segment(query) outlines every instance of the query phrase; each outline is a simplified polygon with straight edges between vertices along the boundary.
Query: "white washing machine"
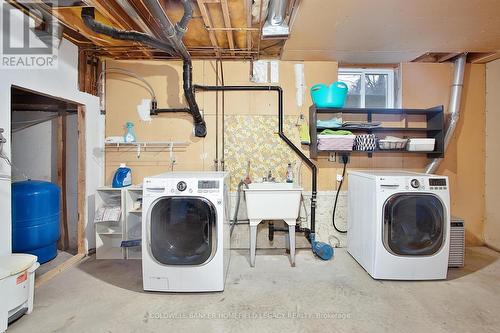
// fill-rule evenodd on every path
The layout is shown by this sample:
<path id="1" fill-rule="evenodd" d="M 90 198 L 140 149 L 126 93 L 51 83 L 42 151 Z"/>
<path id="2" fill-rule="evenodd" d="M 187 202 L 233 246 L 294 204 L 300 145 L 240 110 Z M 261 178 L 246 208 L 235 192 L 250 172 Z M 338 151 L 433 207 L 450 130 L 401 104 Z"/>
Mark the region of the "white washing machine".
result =
<path id="1" fill-rule="evenodd" d="M 357 262 L 375 279 L 405 280 L 424 280 L 443 279 L 447 277 L 450 235 L 450 220 L 449 185 L 447 177 L 443 176 L 397 171 L 350 171 L 349 176 L 348 203 L 348 251 Z"/>
<path id="2" fill-rule="evenodd" d="M 229 174 L 225 172 L 171 172 L 143 179 L 143 188 L 142 252 L 143 288 L 149 291 L 182 292 L 223 291 L 230 258 L 230 227 Z"/>

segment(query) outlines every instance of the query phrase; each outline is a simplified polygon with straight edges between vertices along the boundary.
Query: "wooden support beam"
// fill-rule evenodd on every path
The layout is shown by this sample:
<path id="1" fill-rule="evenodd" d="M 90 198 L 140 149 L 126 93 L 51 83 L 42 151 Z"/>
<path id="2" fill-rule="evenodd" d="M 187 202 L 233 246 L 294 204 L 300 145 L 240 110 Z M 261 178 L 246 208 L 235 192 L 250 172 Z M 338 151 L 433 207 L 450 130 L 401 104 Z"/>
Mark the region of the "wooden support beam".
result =
<path id="1" fill-rule="evenodd" d="M 58 139 L 57 145 L 58 149 L 57 154 L 57 183 L 61 189 L 60 196 L 61 211 L 60 224 L 60 237 L 58 243 L 58 248 L 64 251 L 68 249 L 69 245 L 69 241 L 67 211 L 67 202 L 66 179 L 67 174 L 66 171 L 66 161 L 67 157 L 66 150 L 66 134 L 67 130 L 66 121 L 66 112 L 62 110 L 59 114 L 58 121 L 57 139 Z"/>
<path id="2" fill-rule="evenodd" d="M 85 106 L 78 106 L 77 120 L 78 138 L 78 151 L 77 155 L 78 161 L 78 166 L 77 201 L 78 199 L 77 208 L 78 212 L 77 231 L 77 248 L 78 254 L 85 254 L 85 245 L 84 241 L 86 236 L 85 229 L 85 220 L 86 214 L 85 210 L 86 194 L 86 127 Z"/>
<path id="3" fill-rule="evenodd" d="M 251 10 L 252 4 L 252 0 L 245 0 L 246 2 L 245 9 L 246 7 L 247 27 L 248 28 L 252 28 L 252 15 Z M 246 42 L 248 51 L 251 51 L 252 49 L 252 34 L 249 30 L 246 35 Z"/>
<path id="4" fill-rule="evenodd" d="M 438 58 L 438 62 L 444 62 L 448 61 L 453 58 L 461 54 L 459 53 L 448 53 L 444 55 L 443 55 Z"/>
<path id="5" fill-rule="evenodd" d="M 481 53 L 475 53 L 469 54 L 468 59 L 469 62 L 474 63 L 487 63 L 495 60 L 500 59 L 500 52 L 485 52 Z"/>
<path id="6" fill-rule="evenodd" d="M 263 32 L 263 20 L 266 18 L 263 18 L 263 6 L 261 1 L 261 4 L 259 14 L 259 20 L 258 18 L 259 26 L 259 33 L 257 49 L 257 59 L 261 58 L 260 57 L 261 47 L 262 36 Z"/>
<path id="7" fill-rule="evenodd" d="M 204 21 L 205 27 L 212 28 L 213 28 L 213 23 L 207 9 L 205 5 L 205 1 L 203 0 L 197 0 L 197 1 L 203 21 Z M 211 43 L 215 50 L 216 56 L 219 57 L 220 53 L 218 44 L 217 39 L 214 32 L 211 30 L 207 30 L 208 32 Z"/>
<path id="8" fill-rule="evenodd" d="M 65 261 L 64 262 L 53 269 L 40 276 L 35 279 L 35 288 L 37 288 L 41 286 L 62 272 L 74 266 L 80 262 L 81 260 L 85 258 L 85 254 L 78 254 L 74 256 Z"/>
<path id="9" fill-rule="evenodd" d="M 227 0 L 221 0 L 221 4 L 223 16 L 224 24 L 226 28 L 230 29 L 232 28 L 231 23 L 229 12 L 229 8 L 228 5 Z M 236 48 L 235 47 L 233 32 L 231 30 L 227 30 L 226 32 L 230 49 L 233 50 Z M 234 55 L 234 50 L 233 52 L 232 50 L 231 54 Z"/>

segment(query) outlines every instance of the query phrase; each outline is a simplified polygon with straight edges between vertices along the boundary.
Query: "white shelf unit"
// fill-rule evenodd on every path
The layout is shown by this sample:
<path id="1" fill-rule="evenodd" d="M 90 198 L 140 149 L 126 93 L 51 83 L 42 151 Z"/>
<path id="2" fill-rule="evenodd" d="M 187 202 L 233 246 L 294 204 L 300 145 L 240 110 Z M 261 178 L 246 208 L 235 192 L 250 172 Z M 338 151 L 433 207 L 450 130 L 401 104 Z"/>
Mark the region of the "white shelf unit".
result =
<path id="1" fill-rule="evenodd" d="M 122 213 L 119 222 L 100 222 L 94 223 L 96 238 L 96 259 L 124 259 L 124 252 L 121 247 L 121 243 L 123 236 L 124 215 L 122 208 Z M 123 196 L 124 196 L 122 189 L 118 189 L 109 187 L 97 188 L 95 203 L 96 210 L 103 207 L 123 207 L 124 200 Z"/>
<path id="2" fill-rule="evenodd" d="M 121 248 L 121 241 L 128 240 L 137 239 L 141 238 L 142 220 L 142 213 L 140 208 L 137 203 L 142 196 L 142 187 L 134 186 L 123 188 L 102 187 L 97 189 L 96 200 L 96 209 L 103 207 L 115 207 L 119 206 L 121 210 L 120 222 L 100 222 L 94 223 L 96 235 L 96 259 L 141 259 L 141 247 Z"/>
<path id="3" fill-rule="evenodd" d="M 127 240 L 141 239 L 142 231 L 142 188 L 138 187 L 134 187 L 130 188 L 126 188 L 125 191 L 125 226 L 124 239 Z M 142 259 L 141 246 L 137 247 L 130 247 L 125 249 L 125 254 L 127 259 Z"/>

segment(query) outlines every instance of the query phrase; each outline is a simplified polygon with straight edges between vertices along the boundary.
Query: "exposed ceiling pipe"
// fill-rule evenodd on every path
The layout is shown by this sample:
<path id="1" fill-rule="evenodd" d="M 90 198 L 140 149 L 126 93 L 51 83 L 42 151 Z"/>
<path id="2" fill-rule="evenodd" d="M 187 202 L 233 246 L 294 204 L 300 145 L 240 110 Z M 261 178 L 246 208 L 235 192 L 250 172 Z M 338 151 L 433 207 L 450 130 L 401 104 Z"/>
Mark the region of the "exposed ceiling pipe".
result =
<path id="1" fill-rule="evenodd" d="M 36 36 L 48 47 L 59 48 L 63 37 L 63 27 L 52 14 L 53 2 L 55 1 L 48 1 L 45 3 L 39 2 L 25 2 L 19 3 L 29 10 L 29 14 L 33 15 L 37 21 L 35 27 L 31 29 Z"/>
<path id="2" fill-rule="evenodd" d="M 455 130 L 460 117 L 460 107 L 464 76 L 467 53 L 463 53 L 455 60 L 453 81 L 451 87 L 451 95 L 448 108 L 450 115 L 449 123 L 445 134 L 444 145 L 444 151 L 445 153 L 450 142 Z M 428 173 L 435 173 L 443 159 L 444 158 L 437 158 L 427 165 L 425 172 Z"/>
<path id="3" fill-rule="evenodd" d="M 127 14 L 144 32 L 149 34 L 153 36 L 154 34 L 153 32 L 143 20 L 134 8 L 130 4 L 128 0 L 116 0 L 117 3 Z"/>
<path id="4" fill-rule="evenodd" d="M 180 21 L 174 26 L 166 14 L 163 8 L 160 4 L 158 0 L 143 0 L 147 7 L 149 9 L 160 26 L 163 39 L 167 41 L 176 48 L 183 59 L 190 59 L 190 55 L 181 39 L 187 29 L 187 25 L 192 16 L 192 7 L 189 0 L 180 0 L 184 8 L 184 14 Z"/>
<path id="5" fill-rule="evenodd" d="M 84 23 L 95 32 L 109 36 L 116 39 L 136 41 L 164 51 L 171 55 L 178 56 L 183 59 L 183 88 L 185 96 L 189 109 L 182 109 L 182 111 L 187 111 L 192 115 L 195 126 L 194 132 L 196 137 L 205 137 L 207 133 L 206 123 L 201 115 L 200 111 L 195 99 L 192 81 L 192 64 L 190 55 L 181 39 L 187 29 L 187 25 L 192 16 L 192 8 L 189 0 L 181 0 L 184 7 L 184 14 L 180 21 L 174 26 L 166 16 L 162 8 L 156 0 L 144 0 L 144 1 L 161 22 L 162 31 L 165 39 L 159 39 L 148 34 L 135 31 L 122 31 L 95 21 L 94 8 L 88 7 L 82 8 L 81 16 Z M 152 104 L 152 114 L 157 114 L 156 102 Z M 179 109 L 163 109 L 162 112 L 179 112 Z"/>
<path id="6" fill-rule="evenodd" d="M 174 57 L 177 53 L 175 49 L 161 40 L 144 33 L 135 31 L 122 31 L 106 25 L 96 21 L 95 16 L 94 7 L 83 7 L 81 14 L 82 19 L 85 25 L 97 33 L 106 35 L 116 39 L 131 41 L 137 41 L 163 51 Z"/>

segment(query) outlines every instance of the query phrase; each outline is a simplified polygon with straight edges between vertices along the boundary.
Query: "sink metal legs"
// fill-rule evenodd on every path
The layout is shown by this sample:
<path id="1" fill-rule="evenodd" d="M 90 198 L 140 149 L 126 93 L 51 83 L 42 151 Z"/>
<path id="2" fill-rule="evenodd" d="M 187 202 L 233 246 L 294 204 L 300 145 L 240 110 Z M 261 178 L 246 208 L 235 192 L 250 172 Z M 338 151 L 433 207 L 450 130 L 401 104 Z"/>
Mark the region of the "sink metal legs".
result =
<path id="1" fill-rule="evenodd" d="M 288 227 L 289 231 L 288 236 L 289 236 L 286 240 L 286 246 L 290 251 L 290 256 L 291 266 L 295 268 L 295 230 L 296 220 L 284 220 Z M 250 220 L 250 263 L 251 267 L 255 266 L 256 243 L 257 241 L 257 229 L 258 225 L 263 221 L 261 220 Z"/>
<path id="2" fill-rule="evenodd" d="M 255 265 L 256 243 L 257 239 L 257 230 L 258 224 L 262 221 L 259 221 L 255 224 L 253 224 L 251 219 L 250 224 L 250 263 L 251 267 L 254 267 Z"/>

